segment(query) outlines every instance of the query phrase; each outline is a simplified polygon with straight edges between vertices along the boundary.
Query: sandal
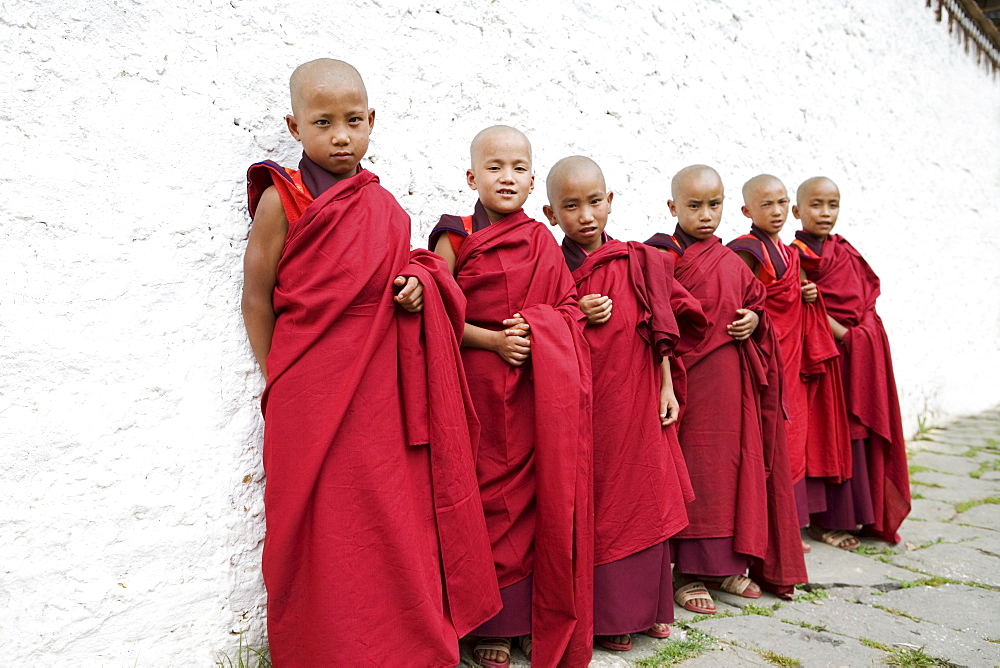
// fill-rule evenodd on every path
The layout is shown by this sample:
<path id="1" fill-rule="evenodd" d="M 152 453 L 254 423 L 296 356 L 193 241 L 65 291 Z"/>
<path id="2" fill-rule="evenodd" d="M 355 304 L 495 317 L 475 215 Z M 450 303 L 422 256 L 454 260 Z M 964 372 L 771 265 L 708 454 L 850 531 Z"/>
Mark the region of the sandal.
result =
<path id="1" fill-rule="evenodd" d="M 702 599 L 713 600 L 703 582 L 694 581 L 686 584 L 676 589 L 674 593 L 674 598 L 676 603 L 686 610 L 699 614 L 716 614 L 717 610 L 714 606 L 714 600 L 712 608 L 701 607 L 692 603 L 693 600 Z"/>
<path id="2" fill-rule="evenodd" d="M 648 637 L 661 639 L 670 637 L 671 633 L 670 627 L 665 623 L 656 623 L 653 627 L 642 632 Z"/>
<path id="3" fill-rule="evenodd" d="M 481 638 L 473 650 L 473 655 L 478 665 L 484 668 L 507 668 L 510 662 L 511 642 L 509 638 L 492 637 L 487 638 Z M 502 661 L 489 660 L 484 658 L 483 653 L 490 651 L 505 652 L 506 658 Z"/>
<path id="4" fill-rule="evenodd" d="M 630 634 L 622 634 L 614 636 L 595 636 L 594 643 L 599 646 L 612 651 L 629 651 L 632 647 L 632 642 Z M 625 638 L 627 642 L 614 642 L 619 638 Z"/>
<path id="5" fill-rule="evenodd" d="M 519 647 L 526 658 L 529 662 L 531 661 L 532 645 L 532 636 L 529 634 L 520 637 L 518 643 Z"/>
<path id="6" fill-rule="evenodd" d="M 853 550 L 860 546 L 860 541 L 854 536 L 846 531 L 838 530 L 830 530 L 826 531 L 810 526 L 808 530 L 809 535 L 814 539 L 840 549 L 847 550 Z"/>
<path id="7" fill-rule="evenodd" d="M 742 574 L 728 576 L 724 579 L 720 580 L 708 578 L 703 578 L 704 583 L 708 588 L 717 590 L 746 598 L 756 599 L 761 597 L 762 593 L 758 584 L 757 592 L 748 592 L 749 587 L 756 584 L 753 580 Z"/>

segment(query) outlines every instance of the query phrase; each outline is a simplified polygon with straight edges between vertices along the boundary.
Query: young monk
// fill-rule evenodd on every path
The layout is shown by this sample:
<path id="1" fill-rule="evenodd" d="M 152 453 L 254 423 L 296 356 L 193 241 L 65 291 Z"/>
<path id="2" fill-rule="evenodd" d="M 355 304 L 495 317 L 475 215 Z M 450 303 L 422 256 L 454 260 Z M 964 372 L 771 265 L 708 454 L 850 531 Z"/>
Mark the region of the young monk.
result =
<path id="1" fill-rule="evenodd" d="M 561 247 L 578 289 L 581 310 L 587 315 L 586 338 L 590 345 L 594 393 L 594 481 L 595 527 L 594 618 L 595 644 L 622 652 L 632 647 L 631 633 L 641 632 L 656 638 L 669 637 L 673 613 L 670 552 L 667 540 L 687 524 L 686 503 L 693 495 L 675 431 L 679 407 L 671 376 L 671 357 L 679 340 L 679 330 L 670 306 L 670 281 L 659 253 L 647 245 L 610 239 L 605 231 L 613 197 L 597 164 L 587 157 L 575 156 L 562 159 L 550 169 L 546 184 L 549 203 L 542 208 L 549 221 L 566 233 Z"/>
<path id="2" fill-rule="evenodd" d="M 800 527 L 810 526 L 810 512 L 822 512 L 827 508 L 824 481 L 839 483 L 851 476 L 851 451 L 837 349 L 828 323 L 823 301 L 818 298 L 816 286 L 807 279 L 799 263 L 798 252 L 782 243 L 778 235 L 786 222 L 790 202 L 784 184 L 774 176 L 761 174 L 744 184 L 742 213 L 752 221 L 750 233 L 737 238 L 728 244 L 746 263 L 766 288 L 765 306 L 779 343 L 784 370 L 783 390 L 788 420 L 786 424 L 788 450 Z M 811 526 L 812 537 L 844 549 L 857 548 L 858 540 L 848 534 L 837 535 Z"/>
<path id="3" fill-rule="evenodd" d="M 455 666 L 459 660 L 458 638 L 496 614 L 500 605 L 471 453 L 479 426 L 465 416 L 471 408 L 461 368 L 459 346 L 465 303 L 444 262 L 426 251 L 409 252 L 409 218 L 373 174 L 360 167 L 375 120 L 358 70 L 341 61 L 320 58 L 297 67 L 290 80 L 292 113 L 286 117 L 288 129 L 304 148 L 298 171 L 265 161 L 249 168 L 248 187 L 252 222 L 244 264 L 243 313 L 250 344 L 267 382 L 263 395 L 266 532 L 262 566 L 268 597 L 268 632 L 271 655 L 276 665 L 386 665 Z"/>
<path id="4" fill-rule="evenodd" d="M 573 281 L 549 230 L 523 212 L 522 207 L 534 185 L 531 146 L 522 132 L 508 126 L 494 126 L 481 131 L 472 141 L 467 183 L 480 196 L 472 217 L 443 216 L 431 234 L 430 244 L 452 267 L 469 304 L 461 351 L 475 408 L 483 428 L 477 460 L 477 472 L 503 603 L 502 613 L 473 632 L 483 638 L 473 652 L 483 666 L 506 666 L 510 658 L 510 637 L 521 636 L 521 648 L 536 666 L 586 666 L 592 653 L 593 513 L 592 509 L 590 383 L 589 356 Z"/>
<path id="5" fill-rule="evenodd" d="M 750 598 L 761 597 L 761 584 L 787 598 L 796 584 L 807 582 L 789 472 L 780 394 L 780 356 L 764 309 L 765 289 L 743 262 L 714 236 L 723 211 L 724 189 L 718 173 L 708 166 L 696 165 L 681 169 L 672 180 L 668 208 L 679 221 L 673 236 L 658 234 L 646 242 L 676 255 L 674 276 L 702 305 L 711 324 L 707 334 L 680 357 L 688 373 L 688 405 L 678 433 L 696 497 L 688 507 L 690 524 L 673 539 L 675 568 L 680 586 L 674 594 L 679 605 L 694 612 L 711 614 L 717 611 L 706 586 Z M 745 574 L 749 568 L 757 583 Z"/>
<path id="6" fill-rule="evenodd" d="M 808 278 L 816 283 L 825 302 L 833 334 L 839 345 L 853 452 L 853 472 L 851 480 L 826 486 L 826 512 L 814 515 L 811 522 L 823 531 L 854 531 L 862 524 L 864 534 L 894 543 L 899 541 L 897 529 L 910 511 L 910 492 L 904 439 L 888 339 L 874 306 L 880 291 L 879 279 L 856 249 L 841 236 L 832 232 L 839 215 L 840 193 L 836 184 L 827 177 L 813 177 L 800 184 L 792 214 L 803 224 L 795 239 Z"/>

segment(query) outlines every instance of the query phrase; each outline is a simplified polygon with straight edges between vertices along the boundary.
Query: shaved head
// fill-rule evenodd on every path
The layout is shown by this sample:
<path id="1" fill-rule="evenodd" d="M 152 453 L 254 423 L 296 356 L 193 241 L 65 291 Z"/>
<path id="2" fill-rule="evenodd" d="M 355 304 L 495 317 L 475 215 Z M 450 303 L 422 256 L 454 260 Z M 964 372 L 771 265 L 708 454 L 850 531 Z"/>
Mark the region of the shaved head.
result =
<path id="1" fill-rule="evenodd" d="M 531 159 L 531 146 L 527 137 L 520 131 L 515 128 L 504 125 L 495 125 L 482 130 L 474 137 L 470 146 L 470 155 L 473 166 L 475 166 L 485 146 L 493 142 L 514 143 L 523 143 L 529 163 Z"/>
<path id="2" fill-rule="evenodd" d="M 676 173 L 671 182 L 671 196 L 674 200 L 678 199 L 680 193 L 686 188 L 695 183 L 718 184 L 721 188 L 722 182 L 721 177 L 715 169 L 705 165 L 692 165 L 682 169 Z"/>
<path id="3" fill-rule="evenodd" d="M 293 116 L 300 109 L 306 96 L 312 91 L 318 88 L 327 88 L 359 92 L 367 105 L 367 92 L 360 74 L 353 66 L 343 61 L 329 58 L 321 58 L 301 64 L 293 71 L 289 83 Z"/>
<path id="4" fill-rule="evenodd" d="M 803 204 L 812 194 L 817 189 L 823 187 L 828 187 L 833 189 L 839 194 L 839 188 L 832 180 L 827 177 L 821 176 L 812 177 L 804 181 L 799 187 L 796 192 L 796 202 L 798 206 L 803 206 Z"/>
<path id="5" fill-rule="evenodd" d="M 760 189 L 766 187 L 775 187 L 785 188 L 783 182 L 775 176 L 767 174 L 760 174 L 752 178 L 745 183 L 742 189 L 742 193 L 745 204 L 749 205 L 753 199 L 756 192 Z"/>
<path id="6" fill-rule="evenodd" d="M 570 156 L 557 161 L 550 170 L 546 178 L 546 187 L 548 200 L 551 204 L 556 200 L 560 189 L 566 184 L 584 177 L 596 177 L 600 182 L 602 189 L 606 189 L 606 182 L 602 171 L 596 162 L 586 156 Z"/>

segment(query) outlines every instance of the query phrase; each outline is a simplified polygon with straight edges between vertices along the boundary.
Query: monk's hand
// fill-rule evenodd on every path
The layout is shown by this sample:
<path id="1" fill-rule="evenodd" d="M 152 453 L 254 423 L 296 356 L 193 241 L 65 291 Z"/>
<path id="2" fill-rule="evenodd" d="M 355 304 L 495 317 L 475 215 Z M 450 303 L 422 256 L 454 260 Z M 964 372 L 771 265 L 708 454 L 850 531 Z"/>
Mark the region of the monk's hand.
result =
<path id="1" fill-rule="evenodd" d="M 659 417 L 662 426 L 667 426 L 677 421 L 679 410 L 679 404 L 672 388 L 665 387 L 661 389 L 659 404 Z"/>
<path id="2" fill-rule="evenodd" d="M 394 297 L 394 301 L 405 310 L 412 313 L 416 313 L 422 311 L 423 301 L 423 286 L 416 277 L 406 277 L 401 275 L 394 278 L 393 285 L 401 289 Z"/>
<path id="3" fill-rule="evenodd" d="M 735 312 L 741 317 L 727 326 L 727 333 L 735 339 L 741 341 L 749 338 L 759 323 L 759 316 L 753 311 L 746 309 L 739 309 Z"/>
<path id="4" fill-rule="evenodd" d="M 530 326 L 520 313 L 515 313 L 512 317 L 501 322 L 506 329 L 502 332 L 507 336 L 521 336 L 525 338 L 530 338 Z"/>
<path id="5" fill-rule="evenodd" d="M 805 303 L 813 303 L 817 300 L 818 294 L 818 290 L 816 284 L 807 280 L 801 283 L 802 298 Z"/>
<path id="6" fill-rule="evenodd" d="M 581 310 L 587 317 L 588 324 L 597 325 L 605 323 L 610 319 L 612 311 L 612 300 L 607 296 L 603 296 L 599 294 L 590 294 L 582 297 L 579 302 L 579 306 Z"/>
<path id="7" fill-rule="evenodd" d="M 527 335 L 522 335 L 517 333 L 511 334 L 505 332 L 498 332 L 499 337 L 496 347 L 496 352 L 511 366 L 518 367 L 524 364 L 528 359 L 530 355 L 530 348 L 531 342 Z M 521 331 L 518 327 L 514 331 Z"/>

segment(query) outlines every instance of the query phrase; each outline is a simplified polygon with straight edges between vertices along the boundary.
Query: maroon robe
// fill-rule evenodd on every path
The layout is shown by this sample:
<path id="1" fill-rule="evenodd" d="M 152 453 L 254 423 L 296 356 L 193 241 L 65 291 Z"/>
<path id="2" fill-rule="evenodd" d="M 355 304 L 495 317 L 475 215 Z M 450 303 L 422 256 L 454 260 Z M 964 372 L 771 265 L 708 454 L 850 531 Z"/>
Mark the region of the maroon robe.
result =
<path id="1" fill-rule="evenodd" d="M 797 251 L 774 241 L 755 225 L 750 234 L 739 237 L 728 244 L 732 250 L 750 252 L 760 264 L 757 275 L 767 290 L 765 305 L 779 343 L 784 370 L 783 393 L 788 421 L 786 430 L 792 480 L 797 484 L 807 476 L 829 478 L 839 482 L 851 476 L 851 448 L 839 366 L 839 354 L 828 323 L 822 298 L 811 304 L 803 303 L 800 279 L 800 265 Z"/>
<path id="2" fill-rule="evenodd" d="M 780 391 L 782 370 L 779 349 L 764 308 L 765 290 L 743 262 L 714 236 L 701 242 L 684 235 L 683 244 L 674 237 L 658 234 L 646 242 L 676 254 L 674 277 L 700 301 L 711 326 L 707 334 L 680 357 L 687 370 L 688 406 L 682 417 L 679 436 L 697 498 L 688 507 L 690 523 L 676 538 L 701 540 L 730 539 L 733 553 L 750 557 L 751 574 L 764 587 L 787 597 L 795 584 L 807 582 L 789 471 Z M 736 319 L 740 307 L 756 311 L 761 321 L 750 338 L 739 343 L 726 332 L 726 325 Z"/>
<path id="3" fill-rule="evenodd" d="M 680 332 L 670 307 L 670 284 L 660 252 L 640 243 L 609 240 L 589 256 L 570 238 L 563 239 L 563 251 L 580 295 L 597 293 L 611 297 L 614 303 L 611 319 L 601 325 L 589 325 L 583 330 L 590 346 L 594 389 L 594 415 L 595 590 L 605 595 L 595 599 L 595 632 L 599 635 L 615 635 L 646 630 L 655 624 L 673 622 L 672 588 L 667 539 L 688 524 L 685 502 L 694 499 L 675 424 L 663 428 L 658 417 L 661 380 L 660 361 L 674 352 Z M 661 558 L 651 555 L 633 556 L 655 546 Z"/>
<path id="4" fill-rule="evenodd" d="M 460 362 L 458 339 L 464 326 L 464 299 L 441 259 L 425 251 L 409 251 L 409 218 L 371 172 L 363 170 L 339 183 L 305 158 L 301 174 L 267 162 L 252 166 L 248 175 L 251 214 L 265 188 L 274 184 L 285 207 L 288 229 L 272 301 L 277 318 L 267 365 L 269 376 L 263 397 L 266 531 L 262 567 L 268 595 L 268 632 L 271 655 L 277 666 L 333 665 L 382 666 L 397 662 L 402 650 L 415 665 L 453 666 L 459 661 L 458 638 L 496 613 L 500 603 L 474 471 L 473 451 L 478 431 Z M 392 280 L 398 274 L 417 276 L 425 288 L 423 313 L 409 315 L 394 304 Z M 313 201 L 302 174 L 320 180 L 323 191 Z"/>
<path id="5" fill-rule="evenodd" d="M 875 302 L 880 293 L 880 281 L 859 252 L 840 235 L 831 234 L 825 240 L 800 230 L 794 243 L 799 250 L 808 277 L 816 283 L 825 301 L 828 313 L 848 329 L 839 347 L 844 358 L 844 385 L 852 439 L 865 439 L 869 487 L 875 520 L 864 528 L 866 533 L 889 542 L 899 542 L 897 529 L 910 511 L 910 493 L 905 444 L 889 345 L 883 324 L 875 309 Z"/>
<path id="6" fill-rule="evenodd" d="M 591 389 L 589 354 L 572 279 L 557 244 L 545 226 L 525 215 L 521 210 L 491 224 L 481 203 L 477 203 L 469 234 L 460 218 L 446 215 L 431 233 L 431 248 L 440 233 L 448 231 L 465 236 L 456 259 L 455 276 L 468 300 L 467 322 L 492 330 L 503 330 L 502 321 L 519 312 L 531 326 L 531 353 L 528 364 L 513 368 L 494 352 L 463 346 L 462 355 L 476 412 L 483 426 L 477 460 L 477 472 L 499 585 L 509 593 L 525 593 L 525 580 L 531 576 L 530 627 L 525 628 L 529 611 L 516 610 L 521 627 L 511 633 L 532 633 L 533 664 L 545 666 L 586 666 L 591 659 L 593 627 L 593 535 Z"/>

